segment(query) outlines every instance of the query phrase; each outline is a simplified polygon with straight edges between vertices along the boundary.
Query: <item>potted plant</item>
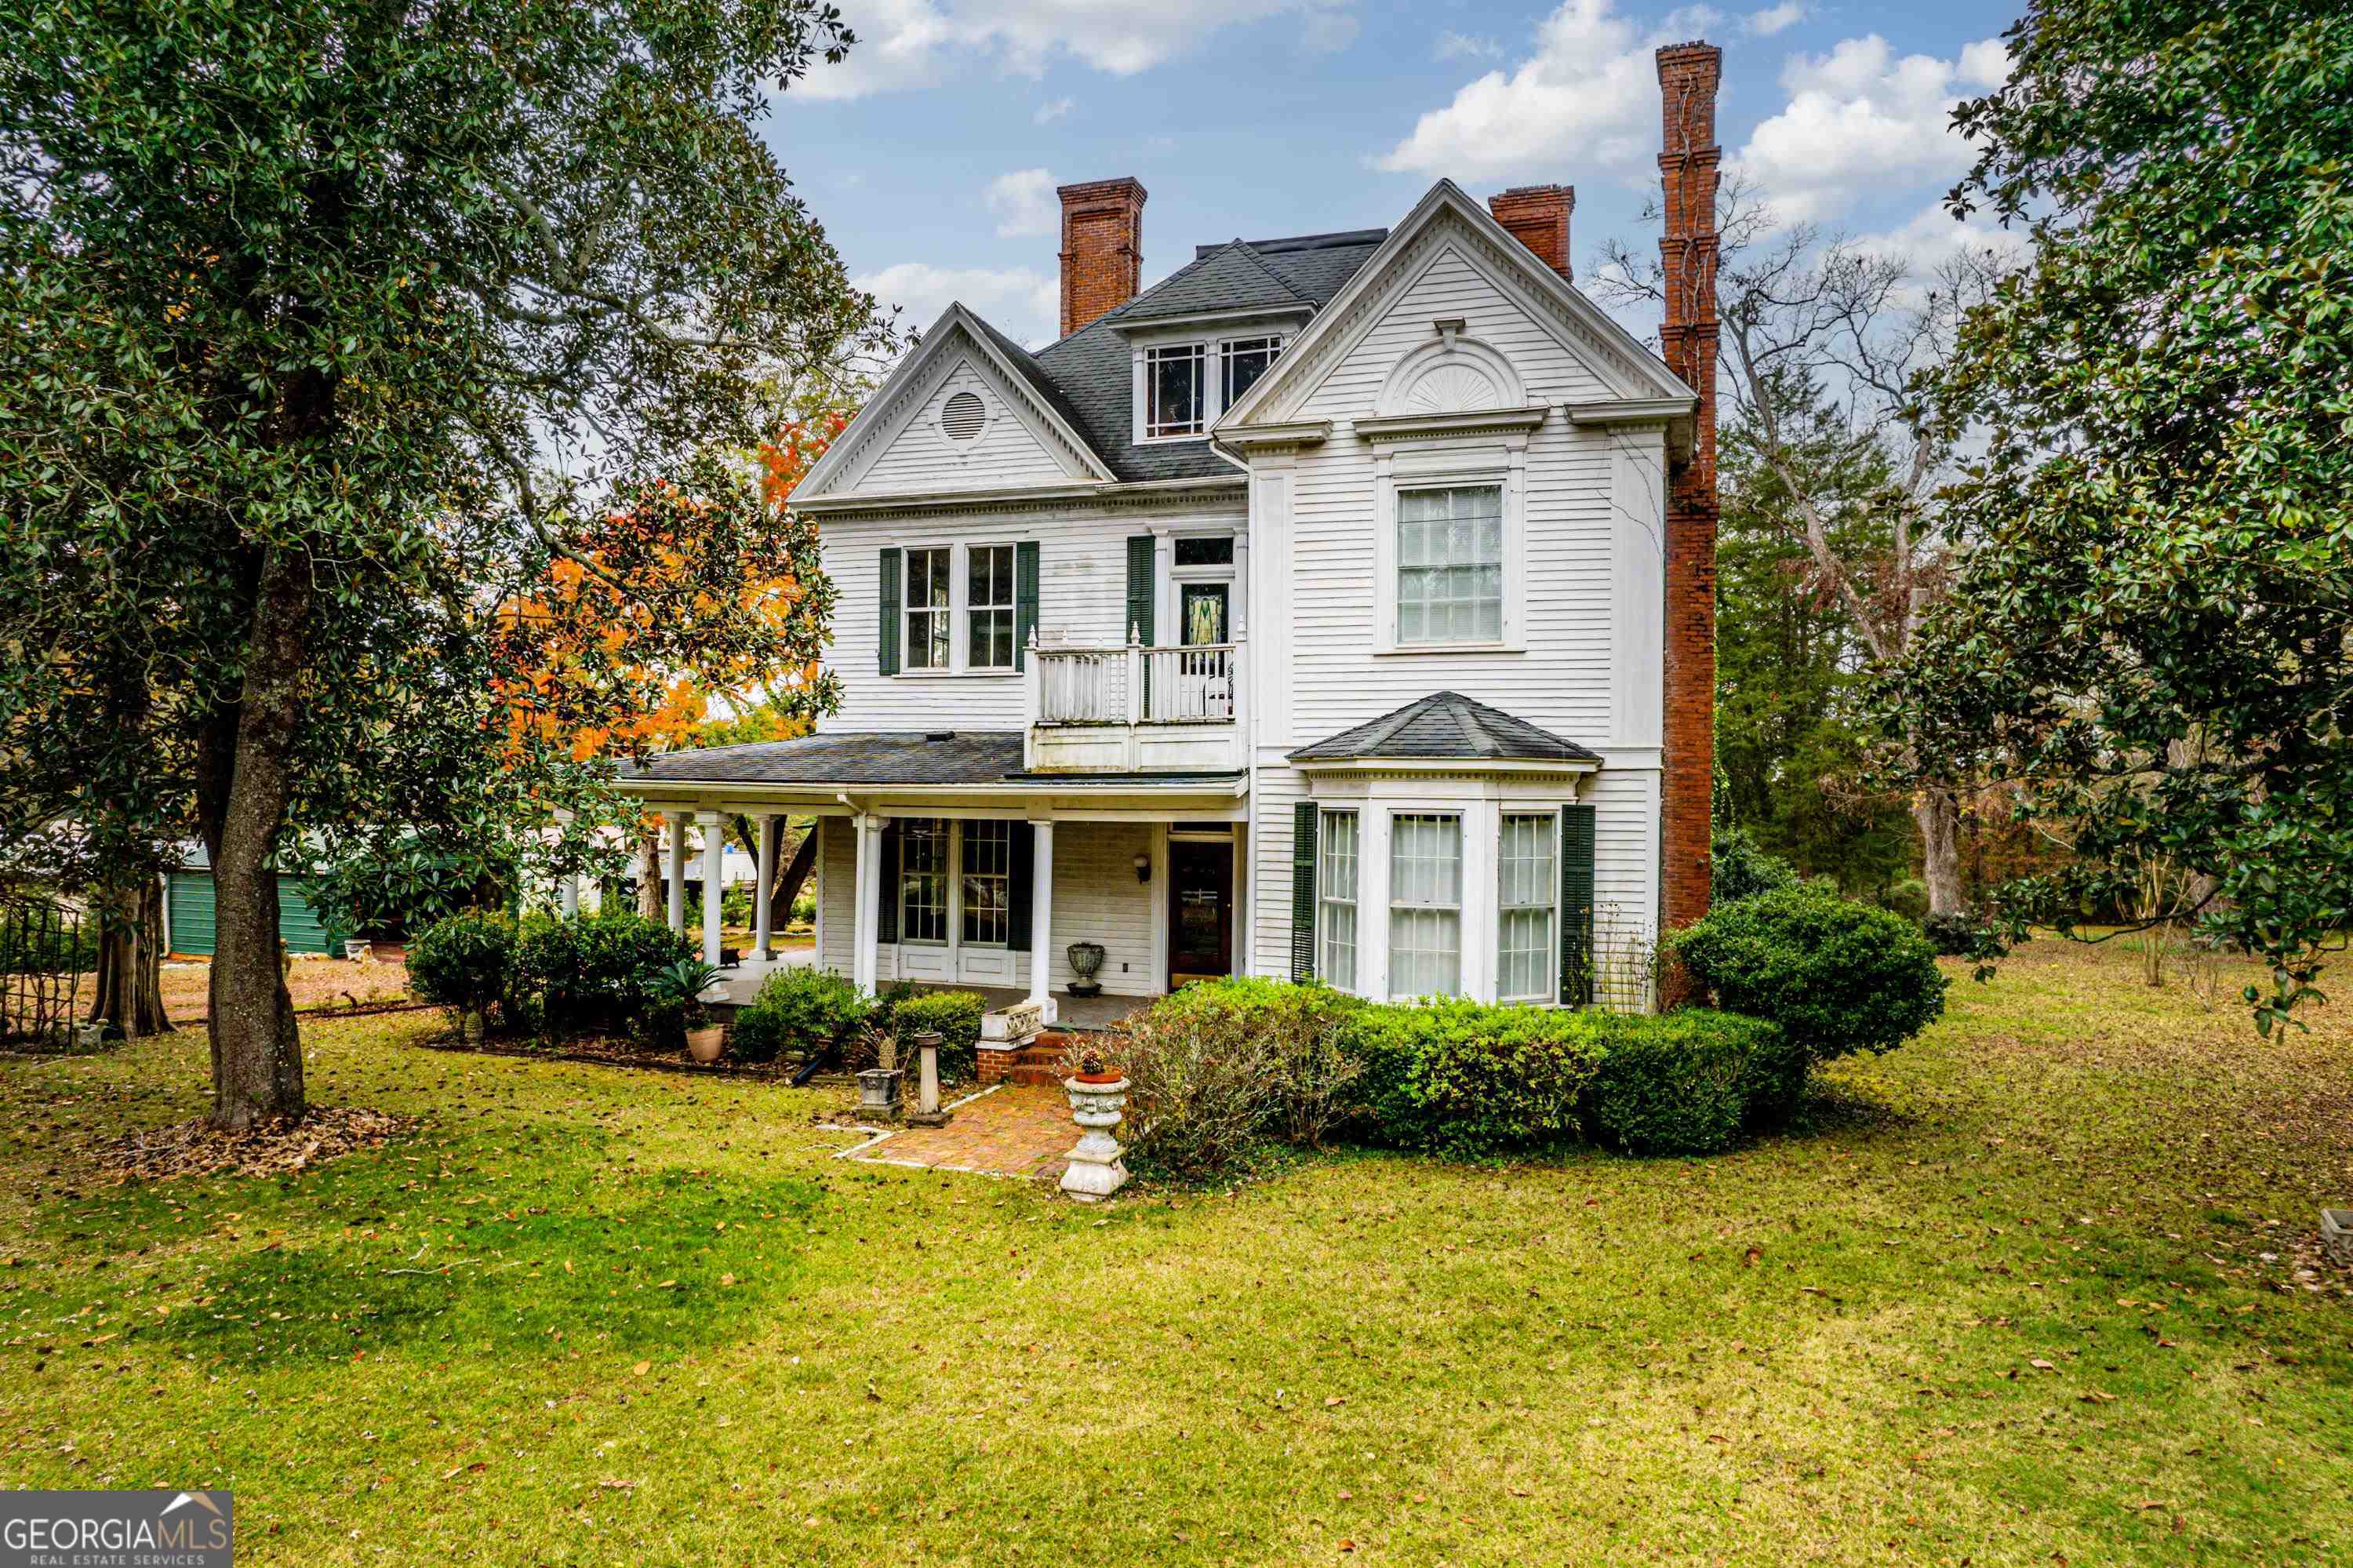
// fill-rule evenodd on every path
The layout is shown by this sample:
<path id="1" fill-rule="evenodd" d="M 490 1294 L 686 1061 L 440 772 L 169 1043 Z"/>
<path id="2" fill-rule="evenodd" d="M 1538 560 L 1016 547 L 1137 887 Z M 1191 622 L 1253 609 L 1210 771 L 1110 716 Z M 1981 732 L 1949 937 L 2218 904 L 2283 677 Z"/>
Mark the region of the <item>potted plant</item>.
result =
<path id="1" fill-rule="evenodd" d="M 1082 941 L 1069 945 L 1065 954 L 1075 978 L 1070 987 L 1070 993 L 1075 997 L 1092 997 L 1101 991 L 1101 984 L 1095 978 L 1105 960 L 1106 951 L 1103 945 L 1092 941 Z"/>
<path id="2" fill-rule="evenodd" d="M 1122 1148 L 1113 1132 L 1121 1123 L 1130 1085 L 1124 1075 L 1108 1066 L 1097 1052 L 1089 1048 L 1079 1054 L 1076 1070 L 1064 1085 L 1075 1121 L 1083 1133 L 1071 1153 L 1060 1189 L 1084 1202 L 1110 1196 L 1126 1183 L 1129 1174 L 1124 1163 Z"/>
<path id="3" fill-rule="evenodd" d="M 724 1049 L 724 1029 L 713 1018 L 702 994 L 720 978 L 720 969 L 699 959 L 686 959 L 674 963 L 663 973 L 665 998 L 680 1010 L 689 1054 L 695 1062 L 706 1064 L 718 1062 Z"/>

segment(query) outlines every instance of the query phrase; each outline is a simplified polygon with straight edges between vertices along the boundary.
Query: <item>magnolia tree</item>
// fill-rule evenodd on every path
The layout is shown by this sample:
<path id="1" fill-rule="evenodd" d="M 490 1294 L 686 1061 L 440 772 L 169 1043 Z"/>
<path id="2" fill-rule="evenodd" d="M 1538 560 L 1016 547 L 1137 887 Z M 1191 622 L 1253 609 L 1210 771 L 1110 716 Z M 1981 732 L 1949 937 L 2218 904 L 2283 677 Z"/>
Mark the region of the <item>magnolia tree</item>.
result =
<path id="1" fill-rule="evenodd" d="M 357 827 L 547 821 L 596 787 L 563 730 L 624 722 L 645 667 L 734 680 L 750 664 L 800 670 L 815 657 L 826 597 L 797 566 L 783 595 L 763 590 L 807 542 L 737 454 L 787 422 L 779 388 L 888 338 L 758 133 L 771 95 L 853 41 L 833 7 L 800 0 L 743 7 L 704 0 L 480 4 L 113 6 L 85 0 L 0 0 L 0 136 L 9 176 L 0 186 L 0 371 L 11 394 L 0 402 L 0 825 L 77 821 L 130 862 L 186 836 L 209 851 L 218 900 L 210 1014 L 215 1123 L 234 1128 L 303 1111 L 302 1062 L 281 974 L 276 866 Z M 523 690 L 512 682 L 563 578 L 559 562 L 632 605 L 612 630 Z M 814 708 L 826 689 L 808 680 L 786 695 Z"/>
<path id="2" fill-rule="evenodd" d="M 2333 0 L 2042 0 L 2008 36 L 2014 72 L 2003 90 L 1961 106 L 1956 121 L 1981 151 L 1952 203 L 2026 228 L 2032 263 L 1968 317 L 1937 389 L 1950 421 L 1983 420 L 1992 440 L 1943 503 L 1974 543 L 1948 601 L 1933 614 L 1884 694 L 1886 708 L 2015 785 L 2023 811 L 2061 834 L 2076 853 L 2070 865 L 2007 888 L 2002 916 L 2013 931 L 2042 919 L 2070 929 L 2096 912 L 2138 909 L 2148 926 L 2183 917 L 2270 960 L 2274 982 L 2247 994 L 2265 1031 L 2308 996 L 2353 915 L 2353 446 L 2347 366 L 2353 365 L 2353 12 Z"/>

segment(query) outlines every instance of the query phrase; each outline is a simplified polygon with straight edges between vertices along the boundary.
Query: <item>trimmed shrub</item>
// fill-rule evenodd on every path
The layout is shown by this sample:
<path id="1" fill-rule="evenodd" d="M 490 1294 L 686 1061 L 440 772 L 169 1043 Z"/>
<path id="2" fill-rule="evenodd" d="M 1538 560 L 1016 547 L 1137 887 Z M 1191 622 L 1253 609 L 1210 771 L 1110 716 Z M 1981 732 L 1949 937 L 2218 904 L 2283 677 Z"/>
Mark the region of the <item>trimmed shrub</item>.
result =
<path id="1" fill-rule="evenodd" d="M 1940 915 L 1927 914 L 1920 921 L 1924 935 L 1938 956 L 1971 958 L 1989 960 L 2005 956 L 2008 948 L 1983 910 L 1966 908 Z"/>
<path id="2" fill-rule="evenodd" d="M 750 1062 L 770 1062 L 787 1051 L 805 1057 L 833 1045 L 871 1017 L 876 1010 L 874 1001 L 861 994 L 849 979 L 816 968 L 795 968 L 770 976 L 751 1003 L 737 1011 L 730 1044 L 737 1056 Z"/>
<path id="3" fill-rule="evenodd" d="M 976 1076 L 978 1039 L 987 1001 L 980 994 L 964 990 L 918 993 L 898 1001 L 890 1013 L 890 1028 L 898 1040 L 901 1065 L 913 1072 L 915 1065 L 911 1035 L 928 1030 L 936 1032 L 943 1037 L 939 1051 L 939 1069 L 943 1079 L 962 1082 Z"/>
<path id="4" fill-rule="evenodd" d="M 1685 1009 L 1660 1017 L 1607 1019 L 1601 1032 L 1607 1038 L 1590 1094 L 1594 1124 L 1607 1137 L 1637 1153 L 1671 1155 L 1715 1153 L 1730 1146 L 1745 1124 L 1772 1109 L 1771 1101 L 1794 1099 L 1788 1075 L 1802 1088 L 1805 1057 L 1788 1048 L 1783 1032 L 1768 1022 L 1704 1009 Z"/>
<path id="5" fill-rule="evenodd" d="M 1745 829 L 1725 829 L 1713 835 L 1711 849 L 1711 904 L 1722 905 L 1799 885 L 1802 878 L 1791 863 L 1765 852 Z"/>
<path id="6" fill-rule="evenodd" d="M 1773 1021 L 1818 1062 L 1860 1051 L 1884 1052 L 1902 1044 L 1942 1014 L 1947 981 L 1936 968 L 1932 948 L 1915 926 L 1891 912 L 1840 898 L 1823 890 L 1800 886 L 1727 905 L 1672 938 L 1672 950 L 1695 981 L 1726 1010 Z"/>
<path id="7" fill-rule="evenodd" d="M 1313 1147 L 1347 1115 L 1346 1092 L 1361 1070 L 1343 1040 L 1361 1004 L 1329 988 L 1260 979 L 1235 979 L 1197 983 L 1164 998 L 1131 1022 L 1128 1038 L 1113 1052 L 1131 1082 L 1131 1142 L 1141 1162 L 1187 1179 L 1211 1178 L 1245 1159 L 1259 1145 L 1275 1137 Z"/>
<path id="8" fill-rule="evenodd" d="M 1906 877 L 1889 885 L 1879 898 L 1880 905 L 1894 913 L 1916 923 L 1924 920 L 1929 908 L 1929 895 L 1925 882 L 1918 878 Z"/>
<path id="9" fill-rule="evenodd" d="M 520 948 L 516 990 L 537 1001 L 545 1028 L 555 1033 L 628 1033 L 659 1045 L 668 1041 L 679 1022 L 665 1012 L 666 976 L 674 964 L 698 955 L 695 945 L 660 922 L 649 920 L 615 904 L 591 916 L 570 921 L 543 918 L 527 923 Z"/>
<path id="10" fill-rule="evenodd" d="M 515 921 L 503 912 L 470 911 L 445 917 L 425 927 L 408 945 L 406 965 L 409 982 L 422 999 L 458 1014 L 500 1011 L 514 992 L 519 941 Z M 512 1022 L 513 1008 L 501 1011 L 502 1021 Z"/>
<path id="11" fill-rule="evenodd" d="M 1363 1008 L 1348 1035 L 1347 1047 L 1361 1064 L 1362 1128 L 1374 1141 L 1461 1157 L 1475 1157 L 1559 1141 L 1577 1134 L 1579 1104 L 1598 1068 L 1610 1015 L 1449 1000 L 1420 1005 L 1386 1005 Z"/>

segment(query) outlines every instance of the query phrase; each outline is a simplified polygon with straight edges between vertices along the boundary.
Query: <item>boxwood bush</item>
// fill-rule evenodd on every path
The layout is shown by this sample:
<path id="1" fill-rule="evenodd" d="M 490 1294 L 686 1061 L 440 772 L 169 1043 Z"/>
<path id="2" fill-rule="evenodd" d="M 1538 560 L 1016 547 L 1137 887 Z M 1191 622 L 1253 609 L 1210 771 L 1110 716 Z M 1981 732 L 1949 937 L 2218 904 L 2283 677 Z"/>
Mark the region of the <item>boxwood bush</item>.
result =
<path id="1" fill-rule="evenodd" d="M 1852 902 L 1822 889 L 1798 886 L 1724 906 L 1671 938 L 1671 952 L 1724 1009 L 1773 1021 L 1820 1062 L 1860 1051 L 1884 1052 L 1904 1044 L 1943 1013 L 1947 980 L 1936 968 L 1932 946 L 1913 923 L 1890 911 Z"/>
<path id="2" fill-rule="evenodd" d="M 1364 1008 L 1346 1044 L 1363 1067 L 1358 1126 L 1373 1141 L 1455 1156 L 1480 1156 L 1563 1140 L 1578 1134 L 1580 1103 L 1599 1067 L 1606 1014 L 1448 1000 L 1424 1004 Z"/>
<path id="3" fill-rule="evenodd" d="M 519 936 L 514 919 L 502 912 L 468 911 L 446 917 L 422 928 L 408 944 L 406 962 L 408 980 L 420 998 L 457 1014 L 501 1012 L 502 1022 L 511 1022 Z"/>
<path id="4" fill-rule="evenodd" d="M 1638 1153 L 1705 1155 L 1729 1147 L 1744 1126 L 1784 1111 L 1802 1087 L 1806 1060 L 1778 1026 L 1762 1020 L 1704 1009 L 1683 1009 L 1662 1016 L 1606 1018 L 1599 1031 L 1604 1041 L 1590 1097 L 1593 1126 L 1609 1139 Z"/>
<path id="5" fill-rule="evenodd" d="M 830 1047 L 871 1018 L 875 1004 L 849 980 L 832 972 L 812 968 L 795 968 L 770 976 L 751 1002 L 737 1012 L 730 1044 L 736 1056 L 749 1062 L 769 1062 L 788 1052 L 802 1057 Z"/>
<path id="6" fill-rule="evenodd" d="M 977 993 L 962 990 L 915 993 L 901 1000 L 891 1009 L 891 1028 L 897 1040 L 902 1065 L 912 1072 L 916 1068 L 912 1035 L 927 1030 L 940 1033 L 939 1068 L 944 1080 L 965 1082 L 976 1075 L 981 1021 L 987 1010 L 986 999 Z"/>
<path id="7" fill-rule="evenodd" d="M 698 953 L 693 942 L 662 924 L 614 905 L 592 916 L 574 920 L 536 919 L 524 926 L 517 959 L 516 992 L 535 1001 L 543 1027 L 554 1034 L 625 1033 L 659 1043 L 676 1033 L 677 1022 L 667 1003 L 666 977 L 673 965 Z"/>

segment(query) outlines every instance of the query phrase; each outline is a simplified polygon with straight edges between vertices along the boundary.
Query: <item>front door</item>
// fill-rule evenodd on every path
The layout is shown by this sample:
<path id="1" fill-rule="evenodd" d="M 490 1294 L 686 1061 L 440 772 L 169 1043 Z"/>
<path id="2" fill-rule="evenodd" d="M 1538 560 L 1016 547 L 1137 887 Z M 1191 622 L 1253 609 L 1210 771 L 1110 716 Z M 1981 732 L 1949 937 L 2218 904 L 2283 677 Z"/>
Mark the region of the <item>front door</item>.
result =
<path id="1" fill-rule="evenodd" d="M 1169 848 L 1170 881 L 1170 989 L 1195 980 L 1228 976 L 1231 971 L 1233 849 L 1230 842 L 1171 841 Z"/>

